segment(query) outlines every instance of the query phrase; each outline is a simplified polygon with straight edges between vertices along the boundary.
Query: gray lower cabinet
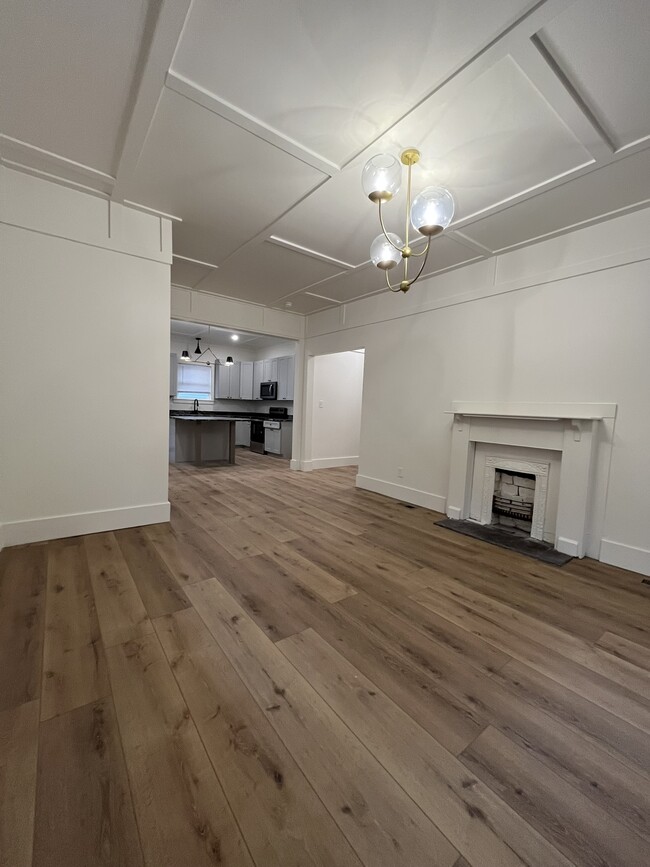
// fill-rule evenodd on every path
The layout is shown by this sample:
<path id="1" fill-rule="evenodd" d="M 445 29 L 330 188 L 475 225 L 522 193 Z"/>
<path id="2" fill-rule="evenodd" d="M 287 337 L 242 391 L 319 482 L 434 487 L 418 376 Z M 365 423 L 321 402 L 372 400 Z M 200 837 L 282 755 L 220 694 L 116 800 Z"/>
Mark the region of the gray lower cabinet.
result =
<path id="1" fill-rule="evenodd" d="M 251 425 L 250 421 L 238 421 L 236 424 L 236 446 L 245 446 L 250 447 L 250 431 Z"/>
<path id="2" fill-rule="evenodd" d="M 288 459 L 291 459 L 292 449 L 292 422 L 282 422 L 280 428 L 276 429 L 265 428 L 264 451 L 270 454 L 280 455 Z"/>

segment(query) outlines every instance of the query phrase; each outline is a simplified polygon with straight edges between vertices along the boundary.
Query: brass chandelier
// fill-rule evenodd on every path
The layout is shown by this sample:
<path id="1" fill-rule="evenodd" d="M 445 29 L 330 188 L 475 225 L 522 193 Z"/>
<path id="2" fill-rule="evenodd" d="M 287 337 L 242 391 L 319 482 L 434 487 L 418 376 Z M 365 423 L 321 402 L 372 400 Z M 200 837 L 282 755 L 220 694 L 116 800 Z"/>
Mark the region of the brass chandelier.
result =
<path id="1" fill-rule="evenodd" d="M 393 292 L 407 292 L 410 287 L 421 275 L 426 263 L 432 238 L 440 234 L 452 221 L 455 206 L 453 197 L 447 189 L 437 186 L 426 187 L 411 203 L 411 181 L 412 167 L 420 160 L 420 152 L 414 148 L 408 148 L 401 153 L 400 160 L 389 154 L 380 154 L 373 157 L 366 163 L 362 173 L 362 186 L 369 199 L 377 204 L 382 233 L 371 243 L 370 256 L 373 264 L 385 271 L 387 287 Z M 396 233 L 386 231 L 381 207 L 399 192 L 403 165 L 407 167 L 407 195 L 404 243 Z M 415 253 L 409 244 L 410 225 L 427 239 L 426 248 Z M 395 287 L 391 284 L 388 272 L 402 260 L 403 272 L 402 280 Z M 409 279 L 408 270 L 410 257 L 423 258 L 416 275 Z"/>

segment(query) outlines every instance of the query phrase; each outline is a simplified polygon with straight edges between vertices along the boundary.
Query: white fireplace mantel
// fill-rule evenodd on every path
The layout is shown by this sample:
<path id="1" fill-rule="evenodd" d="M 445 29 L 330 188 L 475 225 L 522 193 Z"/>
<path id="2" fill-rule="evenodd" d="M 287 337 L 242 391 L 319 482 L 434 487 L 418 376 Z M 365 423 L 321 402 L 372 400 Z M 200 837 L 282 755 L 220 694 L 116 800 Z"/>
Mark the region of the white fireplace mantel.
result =
<path id="1" fill-rule="evenodd" d="M 613 403 L 540 403 L 518 402 L 513 403 L 493 402 L 479 402 L 453 401 L 451 413 L 464 416 L 485 417 L 559 420 L 564 419 L 587 420 L 602 420 L 608 418 L 614 419 L 616 415 L 617 404 Z"/>
<path id="2" fill-rule="evenodd" d="M 557 513 L 555 548 L 578 558 L 589 552 L 594 493 L 593 476 L 599 443 L 601 451 L 610 449 L 612 445 L 597 434 L 596 427 L 613 425 L 618 405 L 611 403 L 571 403 L 483 402 L 453 401 L 451 413 L 454 417 L 447 508 L 447 517 L 464 520 L 468 515 L 476 443 L 484 442 L 495 446 L 549 449 L 561 455 L 559 498 Z M 600 491 L 597 499 L 604 503 L 604 491 Z"/>

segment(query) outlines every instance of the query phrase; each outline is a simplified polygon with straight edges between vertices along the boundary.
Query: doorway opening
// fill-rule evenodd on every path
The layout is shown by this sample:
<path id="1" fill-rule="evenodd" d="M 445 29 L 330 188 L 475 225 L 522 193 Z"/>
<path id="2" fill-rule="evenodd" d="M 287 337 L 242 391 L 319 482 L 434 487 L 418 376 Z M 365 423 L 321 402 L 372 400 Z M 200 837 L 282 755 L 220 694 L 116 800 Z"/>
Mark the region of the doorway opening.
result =
<path id="1" fill-rule="evenodd" d="M 308 359 L 307 382 L 307 393 L 305 405 L 305 432 L 300 469 L 309 470 L 334 467 L 359 465 L 365 349 L 359 348 L 349 351 L 313 356 Z"/>

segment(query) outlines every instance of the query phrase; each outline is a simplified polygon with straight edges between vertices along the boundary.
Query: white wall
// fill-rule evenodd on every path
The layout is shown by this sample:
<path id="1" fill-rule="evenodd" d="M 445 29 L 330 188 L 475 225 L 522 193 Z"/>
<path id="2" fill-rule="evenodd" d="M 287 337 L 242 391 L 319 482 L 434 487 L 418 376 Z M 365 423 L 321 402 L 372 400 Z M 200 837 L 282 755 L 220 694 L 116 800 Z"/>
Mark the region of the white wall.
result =
<path id="1" fill-rule="evenodd" d="M 593 506 L 605 514 L 599 531 L 601 559 L 650 575 L 650 304 L 650 210 L 646 209 L 417 283 L 406 296 L 383 294 L 308 317 L 306 352 L 312 355 L 366 346 L 366 357 L 359 474 L 361 483 L 407 501 L 422 502 L 424 494 L 444 509 L 449 469 L 452 401 L 611 402 L 618 404 L 606 502 Z M 397 466 L 404 467 L 404 479 L 397 479 Z"/>
<path id="2" fill-rule="evenodd" d="M 364 352 L 350 351 L 311 358 L 313 377 L 311 391 L 311 407 L 306 409 L 311 415 L 310 458 L 303 462 L 303 469 L 353 465 L 358 464 L 363 384 Z"/>
<path id="3" fill-rule="evenodd" d="M 170 222 L 0 166 L 0 260 L 3 266 L 0 317 L 0 405 L 2 412 L 0 435 L 0 516 L 4 544 L 14 544 L 168 520 L 167 477 L 169 325 L 171 241 Z"/>

